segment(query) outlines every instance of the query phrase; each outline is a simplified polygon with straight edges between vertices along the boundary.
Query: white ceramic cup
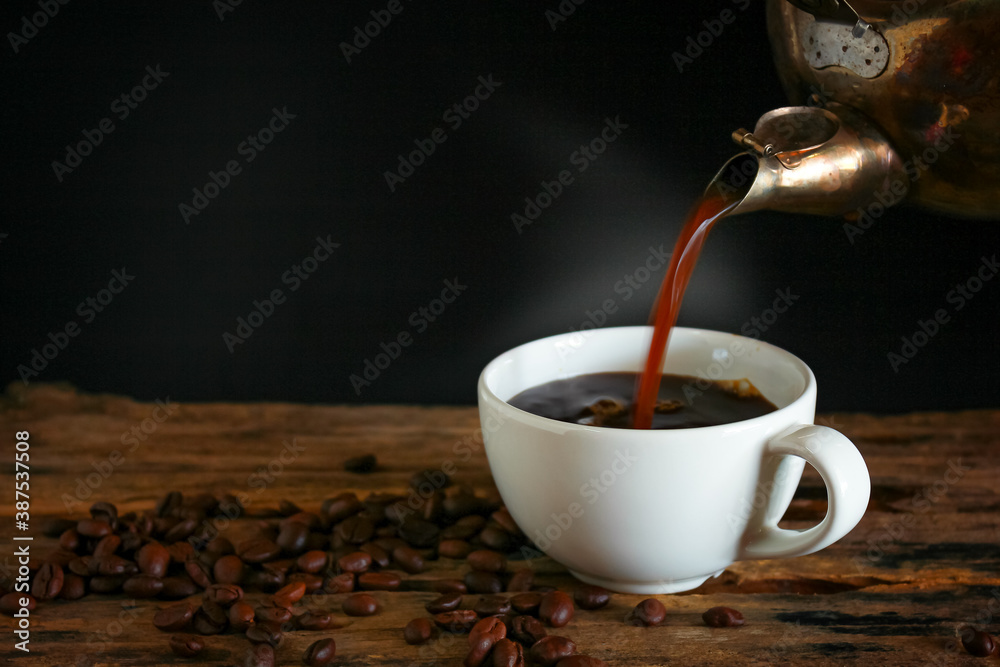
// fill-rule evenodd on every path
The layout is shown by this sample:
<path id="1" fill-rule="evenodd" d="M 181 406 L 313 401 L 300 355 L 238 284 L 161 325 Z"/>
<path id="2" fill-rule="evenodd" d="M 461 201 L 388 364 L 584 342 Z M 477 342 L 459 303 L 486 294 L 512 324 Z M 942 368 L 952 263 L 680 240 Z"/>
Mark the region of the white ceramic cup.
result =
<path id="1" fill-rule="evenodd" d="M 849 533 L 863 516 L 870 494 L 870 477 L 860 452 L 846 437 L 831 428 L 814 425 L 817 380 L 799 358 L 770 344 L 732 334 L 678 327 L 672 332 L 664 364 L 667 373 L 714 379 L 749 379 L 779 410 L 753 419 L 716 426 L 670 430 L 628 430 L 571 424 L 540 417 L 510 406 L 506 401 L 524 390 L 550 381 L 587 373 L 641 370 L 652 334 L 650 327 L 621 327 L 559 335 L 531 342 L 506 352 L 488 364 L 479 378 L 478 397 L 486 452 L 496 484 L 511 515 L 534 544 L 585 582 L 628 593 L 669 593 L 693 589 L 738 560 L 796 557 L 820 550 Z M 825 480 L 829 503 L 826 516 L 818 525 L 798 532 L 777 527 L 792 498 L 807 460 Z M 694 382 L 688 393 L 696 402 L 700 383 Z"/>

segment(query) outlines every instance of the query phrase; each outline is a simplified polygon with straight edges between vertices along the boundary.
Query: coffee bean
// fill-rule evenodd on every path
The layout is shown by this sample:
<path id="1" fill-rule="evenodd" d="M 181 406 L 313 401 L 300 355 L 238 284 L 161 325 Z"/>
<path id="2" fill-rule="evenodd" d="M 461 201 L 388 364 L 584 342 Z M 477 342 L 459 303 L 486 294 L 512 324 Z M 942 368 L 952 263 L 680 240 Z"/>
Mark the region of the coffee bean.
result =
<path id="1" fill-rule="evenodd" d="M 526 661 L 523 647 L 519 644 L 506 638 L 499 641 L 494 648 L 492 656 L 492 663 L 494 667 L 526 667 Z"/>
<path id="2" fill-rule="evenodd" d="M 251 570 L 245 577 L 244 586 L 249 589 L 255 588 L 268 593 L 272 593 L 278 590 L 286 584 L 286 577 L 279 572 L 270 571 L 266 570 Z"/>
<path id="3" fill-rule="evenodd" d="M 354 473 L 363 474 L 372 472 L 376 468 L 377 462 L 377 457 L 373 454 L 367 454 L 350 458 L 345 461 L 343 466 L 346 471 Z"/>
<path id="4" fill-rule="evenodd" d="M 487 505 L 482 499 L 477 497 L 467 489 L 459 489 L 458 491 L 446 497 L 443 504 L 443 507 L 446 514 L 453 519 L 458 519 L 469 515 L 485 513 Z"/>
<path id="5" fill-rule="evenodd" d="M 372 521 L 362 516 L 355 515 L 349 517 L 337 524 L 334 532 L 344 543 L 349 544 L 359 545 L 369 541 L 374 533 L 374 525 Z"/>
<path id="6" fill-rule="evenodd" d="M 408 622 L 403 631 L 404 640 L 411 645 L 418 645 L 429 641 L 433 634 L 433 626 L 430 620 L 422 617 L 416 618 Z"/>
<path id="7" fill-rule="evenodd" d="M 963 626 L 960 630 L 960 635 L 963 647 L 971 655 L 978 657 L 987 657 L 994 654 L 998 651 L 998 644 L 995 638 L 985 631 L 979 631 L 971 626 Z"/>
<path id="8" fill-rule="evenodd" d="M 60 566 L 49 563 L 44 563 L 35 575 L 31 590 L 33 596 L 38 600 L 49 600 L 58 596 L 62 588 L 64 581 L 64 572 Z"/>
<path id="9" fill-rule="evenodd" d="M 463 540 L 457 539 L 442 539 L 438 545 L 438 553 L 440 557 L 455 559 L 466 558 L 474 549 L 471 544 Z"/>
<path id="10" fill-rule="evenodd" d="M 555 628 L 563 627 L 573 619 L 575 609 L 572 598 L 561 591 L 552 591 L 543 595 L 541 601 L 538 614 L 540 619 Z"/>
<path id="11" fill-rule="evenodd" d="M 511 620 L 508 634 L 511 638 L 529 648 L 547 635 L 545 628 L 539 620 L 530 616 L 518 616 Z"/>
<path id="12" fill-rule="evenodd" d="M 242 560 L 246 563 L 256 564 L 275 559 L 281 553 L 281 548 L 274 541 L 264 538 L 254 538 L 240 544 L 237 548 L 237 553 Z"/>
<path id="13" fill-rule="evenodd" d="M 171 599 L 180 599 L 188 597 L 195 594 L 198 588 L 188 575 L 183 575 L 162 578 L 163 583 L 163 587 L 160 594 L 160 598 Z"/>
<path id="14" fill-rule="evenodd" d="M 529 651 L 529 655 L 538 665 L 549 666 L 554 665 L 564 658 L 569 657 L 576 653 L 576 646 L 573 641 L 565 637 L 551 635 L 541 639 L 532 646 Z"/>
<path id="15" fill-rule="evenodd" d="M 602 608 L 608 604 L 611 596 L 611 592 L 604 588 L 599 586 L 586 584 L 582 584 L 577 586 L 574 592 L 574 599 L 576 606 L 586 610 L 594 610 Z"/>
<path id="16" fill-rule="evenodd" d="M 390 567 L 391 561 L 390 552 L 374 542 L 368 542 L 359 546 L 359 550 L 371 556 L 372 564 L 384 569 Z M 405 542 L 396 538 L 401 545 L 405 546 Z"/>
<path id="17" fill-rule="evenodd" d="M 198 527 L 199 521 L 194 518 L 187 518 L 177 523 L 165 534 L 164 539 L 168 542 L 177 542 L 185 540 L 193 534 Z"/>
<path id="18" fill-rule="evenodd" d="M 198 637 L 191 634 L 175 634 L 170 637 L 169 642 L 171 650 L 180 657 L 189 658 L 197 656 L 204 649 L 204 642 Z"/>
<path id="19" fill-rule="evenodd" d="M 184 563 L 185 570 L 188 575 L 195 584 L 202 588 L 206 588 L 212 584 L 211 577 L 208 568 L 195 557 L 189 557 Z"/>
<path id="20" fill-rule="evenodd" d="M 511 597 L 511 602 L 513 610 L 520 614 L 525 614 L 537 616 L 543 595 L 542 593 L 533 591 L 518 594 Z"/>
<path id="21" fill-rule="evenodd" d="M 173 632 L 179 631 L 185 629 L 189 624 L 194 614 L 195 608 L 187 602 L 169 606 L 156 612 L 153 618 L 153 625 L 162 631 Z"/>
<path id="22" fill-rule="evenodd" d="M 516 571 L 507 583 L 506 592 L 514 592 L 518 593 L 531 591 L 534 579 L 534 574 L 532 570 L 528 568 L 523 568 Z"/>
<path id="23" fill-rule="evenodd" d="M 410 478 L 409 483 L 410 487 L 419 492 L 423 489 L 431 488 L 437 490 L 446 488 L 450 486 L 452 482 L 451 477 L 440 470 L 434 469 L 428 469 L 417 472 Z"/>
<path id="24" fill-rule="evenodd" d="M 171 491 L 158 501 L 155 508 L 155 515 L 158 517 L 164 517 L 170 515 L 182 505 L 183 499 L 182 494 L 177 491 Z"/>
<path id="25" fill-rule="evenodd" d="M 0 613 L 11 616 L 18 612 L 22 609 L 21 602 L 22 599 L 27 599 L 28 603 L 27 607 L 28 611 L 33 611 L 36 607 L 36 600 L 32 595 L 20 592 L 10 592 L 0 597 Z"/>
<path id="26" fill-rule="evenodd" d="M 448 539 L 467 540 L 478 534 L 486 524 L 486 518 L 476 515 L 462 517 L 454 524 L 443 529 L 441 533 L 441 538 L 446 540 Z"/>
<path id="27" fill-rule="evenodd" d="M 276 539 L 276 543 L 282 550 L 285 554 L 296 556 L 304 552 L 309 536 L 309 527 L 303 523 L 293 522 L 289 522 L 282 526 Z"/>
<path id="28" fill-rule="evenodd" d="M 93 556 L 102 556 L 113 555 L 120 548 L 122 541 L 118 535 L 110 534 L 100 539 L 93 551 Z"/>
<path id="29" fill-rule="evenodd" d="M 283 634 L 279 627 L 266 623 L 253 623 L 244 633 L 248 640 L 255 644 L 264 644 L 276 647 L 280 644 L 283 638 Z"/>
<path id="30" fill-rule="evenodd" d="M 138 572 L 138 567 L 133 562 L 112 554 L 112 555 L 100 557 L 92 557 L 89 563 L 89 569 L 91 574 L 97 574 L 106 576 L 115 575 L 130 575 Z"/>
<path id="31" fill-rule="evenodd" d="M 303 572 L 316 574 L 326 567 L 327 561 L 327 552 L 320 550 L 313 550 L 305 553 L 298 557 L 296 561 L 296 567 Z"/>
<path id="32" fill-rule="evenodd" d="M 334 639 L 327 638 L 316 641 L 308 647 L 303 656 L 303 663 L 311 667 L 323 667 L 332 663 L 336 654 L 336 647 Z"/>
<path id="33" fill-rule="evenodd" d="M 490 549 L 498 551 L 506 551 L 510 548 L 513 541 L 511 535 L 498 526 L 489 525 L 479 533 L 479 539 L 484 545 Z"/>
<path id="34" fill-rule="evenodd" d="M 498 595 L 487 595 L 479 598 L 473 606 L 473 610 L 481 617 L 493 616 L 510 613 L 512 606 L 510 600 L 504 596 Z"/>
<path id="35" fill-rule="evenodd" d="M 279 503 L 278 512 L 284 516 L 290 516 L 302 512 L 302 509 L 293 502 L 283 498 Z"/>
<path id="36" fill-rule="evenodd" d="M 470 553 L 467 558 L 468 565 L 474 570 L 484 572 L 499 573 L 505 571 L 507 564 L 506 557 L 500 552 L 489 550 L 478 550 Z"/>
<path id="37" fill-rule="evenodd" d="M 410 574 L 416 574 L 422 572 L 425 568 L 425 563 L 421 553 L 409 546 L 402 546 L 395 549 L 392 553 L 393 560 L 406 572 Z"/>
<path id="38" fill-rule="evenodd" d="M 297 523 L 305 526 L 310 530 L 318 530 L 322 528 L 322 521 L 317 513 L 301 511 L 282 519 L 279 525 L 279 529 L 293 523 Z"/>
<path id="39" fill-rule="evenodd" d="M 179 542 L 167 545 L 164 545 L 168 552 L 171 561 L 175 563 L 182 564 L 186 562 L 189 558 L 195 557 L 195 551 L 192 544 L 186 542 Z"/>
<path id="40" fill-rule="evenodd" d="M 357 576 L 357 585 L 362 590 L 394 591 L 399 589 L 402 582 L 399 576 L 390 572 L 365 572 Z"/>
<path id="41" fill-rule="evenodd" d="M 92 518 L 108 522 L 113 528 L 117 528 L 118 516 L 118 509 L 114 504 L 102 501 L 97 501 L 90 507 L 89 512 Z"/>
<path id="42" fill-rule="evenodd" d="M 273 598 L 276 605 L 289 609 L 305 595 L 306 591 L 306 586 L 304 582 L 299 581 L 290 583 L 280 589 L 274 593 Z"/>
<path id="43" fill-rule="evenodd" d="M 101 538 L 111 533 L 112 531 L 111 525 L 105 521 L 93 519 L 83 519 L 77 522 L 76 530 L 78 534 L 84 537 L 97 538 Z"/>
<path id="44" fill-rule="evenodd" d="M 284 607 L 269 605 L 255 607 L 255 621 L 263 623 L 272 623 L 280 625 L 291 620 L 292 616 L 290 609 Z"/>
<path id="45" fill-rule="evenodd" d="M 206 551 L 223 556 L 235 553 L 235 549 L 234 546 L 230 540 L 221 536 L 217 536 L 206 544 L 205 551 Z"/>
<path id="46" fill-rule="evenodd" d="M 46 556 L 43 563 L 48 563 L 59 566 L 65 570 L 70 562 L 80 557 L 77 554 L 63 549 L 57 549 Z"/>
<path id="47" fill-rule="evenodd" d="M 149 598 L 154 597 L 162 591 L 163 587 L 163 583 L 162 579 L 150 575 L 138 574 L 130 577 L 124 581 L 122 587 L 125 594 L 135 598 Z"/>
<path id="48" fill-rule="evenodd" d="M 59 596 L 60 599 L 71 600 L 76 600 L 86 596 L 86 580 L 82 577 L 72 573 L 64 574 L 64 581 Z"/>
<path id="49" fill-rule="evenodd" d="M 323 590 L 328 593 L 332 594 L 343 593 L 351 593 L 355 588 L 355 578 L 353 574 L 349 573 L 344 573 L 327 578 L 323 583 Z"/>
<path id="50" fill-rule="evenodd" d="M 413 518 L 406 521 L 398 527 L 398 535 L 412 547 L 425 548 L 434 546 L 438 541 L 440 533 L 440 529 L 433 523 L 420 519 Z"/>
<path id="51" fill-rule="evenodd" d="M 516 535 L 520 533 L 520 529 L 509 512 L 506 507 L 501 507 L 500 509 L 490 515 L 490 518 L 503 528 L 506 531 L 511 534 Z"/>
<path id="52" fill-rule="evenodd" d="M 317 631 L 340 627 L 332 615 L 310 612 L 306 612 L 294 618 L 295 625 L 298 629 L 310 631 Z"/>
<path id="53" fill-rule="evenodd" d="M 233 554 L 218 557 L 212 569 L 215 581 L 220 584 L 225 584 L 238 585 L 242 583 L 245 575 L 246 569 L 244 563 L 241 558 Z"/>
<path id="54" fill-rule="evenodd" d="M 337 560 L 337 564 L 339 571 L 343 572 L 358 573 L 366 572 L 370 568 L 372 561 L 371 555 L 365 552 L 360 551 L 356 551 L 343 556 Z"/>
<path id="55" fill-rule="evenodd" d="M 361 511 L 363 505 L 354 493 L 350 492 L 344 492 L 333 498 L 324 501 L 321 508 L 321 513 L 330 524 L 336 524 L 353 515 Z"/>
<path id="56" fill-rule="evenodd" d="M 468 592 L 468 588 L 464 582 L 456 579 L 443 579 L 439 580 L 433 580 L 429 582 L 430 590 L 442 594 L 456 593 L 460 594 L 464 594 Z"/>
<path id="57" fill-rule="evenodd" d="M 203 595 L 204 599 L 210 600 L 227 609 L 237 602 L 241 601 L 244 596 L 244 591 L 240 586 L 232 584 L 214 584 L 205 589 Z"/>
<path id="58" fill-rule="evenodd" d="M 462 594 L 444 594 L 425 604 L 425 609 L 432 615 L 454 610 L 460 606 L 462 601 Z"/>
<path id="59" fill-rule="evenodd" d="M 702 617 L 705 624 L 711 627 L 736 627 L 744 625 L 744 616 L 737 610 L 722 606 L 716 606 L 703 613 Z"/>
<path id="60" fill-rule="evenodd" d="M 137 564 L 141 573 L 161 578 L 166 575 L 168 566 L 170 562 L 170 555 L 168 551 L 164 546 L 157 542 L 149 542 L 140 548 L 135 556 Z"/>
<path id="61" fill-rule="evenodd" d="M 252 657 L 249 664 L 253 667 L 275 667 L 276 661 L 275 650 L 270 642 L 253 644 L 252 650 Z M 280 631 L 277 631 L 277 642 L 275 646 L 280 643 L 281 637 Z"/>
<path id="62" fill-rule="evenodd" d="M 89 581 L 89 587 L 91 592 L 98 594 L 107 594 L 116 592 L 120 590 L 124 582 L 129 577 L 126 575 L 113 575 L 109 576 L 94 576 Z"/>
<path id="63" fill-rule="evenodd" d="M 57 518 L 50 518 L 43 520 L 41 527 L 41 531 L 44 536 L 52 538 L 58 538 L 68 530 L 75 529 L 78 521 L 69 519 Z"/>
<path id="64" fill-rule="evenodd" d="M 342 603 L 342 607 L 345 614 L 349 616 L 370 616 L 376 614 L 378 610 L 378 604 L 375 598 L 370 595 L 363 593 L 355 593 L 346 597 Z"/>
<path id="65" fill-rule="evenodd" d="M 492 617 L 487 617 L 476 622 L 470 630 L 468 640 L 470 648 L 476 648 L 481 645 L 484 639 L 488 640 L 489 646 L 486 652 L 507 635 L 507 629 L 503 622 L 496 618 Z"/>
<path id="66" fill-rule="evenodd" d="M 311 594 L 321 590 L 323 586 L 324 580 L 322 576 L 299 572 L 287 576 L 287 585 L 300 583 L 304 585 L 306 594 Z"/>
<path id="67" fill-rule="evenodd" d="M 626 617 L 625 621 L 627 625 L 642 626 L 655 626 L 660 624 L 665 620 L 666 614 L 666 610 L 663 604 L 658 600 L 654 598 L 649 598 L 642 601 L 631 610 Z"/>
<path id="68" fill-rule="evenodd" d="M 436 614 L 432 617 L 437 626 L 446 631 L 458 634 L 466 633 L 480 620 L 473 610 L 455 610 Z"/>
<path id="69" fill-rule="evenodd" d="M 585 655 L 574 655 L 560 660 L 555 667 L 607 667 L 607 663 L 605 661 Z"/>
<path id="70" fill-rule="evenodd" d="M 503 591 L 503 584 L 500 578 L 494 573 L 479 571 L 472 571 L 466 574 L 463 580 L 470 593 L 485 594 L 497 594 Z"/>
<path id="71" fill-rule="evenodd" d="M 70 551 L 76 552 L 80 549 L 81 543 L 81 537 L 75 528 L 76 524 L 74 521 L 74 527 L 66 530 L 59 536 L 59 544 L 60 548 Z"/>
<path id="72" fill-rule="evenodd" d="M 255 610 L 249 603 L 238 601 L 229 606 L 228 614 L 229 626 L 233 631 L 243 633 L 253 624 L 255 617 Z"/>

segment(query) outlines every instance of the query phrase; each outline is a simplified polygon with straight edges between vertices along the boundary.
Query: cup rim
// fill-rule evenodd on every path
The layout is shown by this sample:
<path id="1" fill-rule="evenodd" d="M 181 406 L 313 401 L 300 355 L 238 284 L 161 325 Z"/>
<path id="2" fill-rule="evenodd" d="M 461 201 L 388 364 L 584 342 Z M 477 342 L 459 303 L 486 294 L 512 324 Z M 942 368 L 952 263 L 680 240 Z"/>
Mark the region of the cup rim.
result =
<path id="1" fill-rule="evenodd" d="M 505 357 L 527 346 L 574 335 L 579 332 L 565 332 L 525 342 L 502 353 L 490 361 L 479 375 L 478 386 L 480 400 L 486 398 L 517 414 L 526 423 L 551 428 L 555 426 L 567 432 L 614 434 L 618 437 L 641 438 L 663 438 L 666 434 L 678 432 L 711 435 L 715 432 L 730 431 L 735 427 L 742 430 L 776 419 L 788 411 L 797 409 L 806 401 L 814 399 L 816 391 L 816 379 L 810 367 L 800 358 L 784 349 L 765 341 L 731 333 L 699 328 L 674 326 L 671 332 L 671 338 L 676 331 L 691 334 L 705 333 L 730 337 L 765 348 L 784 356 L 798 366 L 805 381 L 803 388 L 796 398 L 773 412 L 743 420 L 708 426 L 690 427 L 678 429 L 625 429 L 570 423 L 541 416 L 518 408 L 498 396 L 488 385 L 486 377 L 497 366 L 504 362 Z M 648 325 L 593 328 L 590 333 L 614 330 L 642 330 L 651 332 L 653 327 Z"/>

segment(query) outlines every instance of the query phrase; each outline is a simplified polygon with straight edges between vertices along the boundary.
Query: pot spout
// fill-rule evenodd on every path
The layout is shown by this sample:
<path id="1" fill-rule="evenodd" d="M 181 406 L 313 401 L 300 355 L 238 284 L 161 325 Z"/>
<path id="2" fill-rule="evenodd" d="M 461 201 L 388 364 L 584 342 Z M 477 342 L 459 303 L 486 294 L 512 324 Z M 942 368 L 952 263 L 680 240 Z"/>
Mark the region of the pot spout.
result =
<path id="1" fill-rule="evenodd" d="M 752 133 L 742 129 L 733 132 L 733 139 L 748 151 L 729 160 L 712 180 L 706 193 L 721 194 L 727 201 L 736 202 L 729 215 L 765 209 L 787 212 L 831 216 L 845 215 L 878 202 L 885 208 L 904 199 L 909 187 L 902 160 L 879 130 L 859 113 L 844 105 L 829 103 L 826 108 L 804 106 L 780 108 L 764 114 L 758 121 Z"/>

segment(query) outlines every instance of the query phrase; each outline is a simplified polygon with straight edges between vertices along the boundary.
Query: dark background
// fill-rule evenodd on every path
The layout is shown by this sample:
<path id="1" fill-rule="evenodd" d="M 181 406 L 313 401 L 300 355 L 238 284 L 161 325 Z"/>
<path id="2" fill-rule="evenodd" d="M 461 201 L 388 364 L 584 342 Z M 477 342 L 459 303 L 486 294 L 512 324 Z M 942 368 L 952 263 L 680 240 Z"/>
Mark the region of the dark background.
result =
<path id="1" fill-rule="evenodd" d="M 220 19 L 212 2 L 103 2 L 98 9 L 78 0 L 65 5 L 17 53 L 3 40 L 3 190 L 0 247 L 3 325 L 0 381 L 21 382 L 17 369 L 72 319 L 82 330 L 31 382 L 66 380 L 86 391 L 123 393 L 140 399 L 341 402 L 473 403 L 478 372 L 494 355 L 523 342 L 576 328 L 609 297 L 620 306 L 607 325 L 645 324 L 663 269 L 626 302 L 614 285 L 645 262 L 651 246 L 670 250 L 685 213 L 723 161 L 737 152 L 728 134 L 786 102 L 769 55 L 762 2 L 754 0 L 744 12 L 731 2 L 585 2 L 553 30 L 544 12 L 559 2 L 437 3 L 403 1 L 404 10 L 348 64 L 339 46 L 387 3 L 281 3 L 246 0 Z M 726 220 L 713 230 L 685 301 L 680 324 L 737 332 L 772 304 L 777 289 L 789 289 L 800 298 L 762 336 L 807 360 L 819 378 L 821 410 L 905 411 L 999 406 L 998 282 L 990 283 L 957 313 L 945 295 L 1000 247 L 1000 225 L 897 208 L 850 244 L 838 219 L 763 213 Z M 530 226 L 517 233 L 510 218 L 569 162 L 571 153 L 598 135 L 606 118 L 619 117 L 628 129 Z M 912 360 L 894 372 L 886 356 L 940 307 L 953 317 Z M 670 57 L 727 6 L 738 18 L 682 73 Z M 392 193 L 382 174 L 439 126 L 449 138 Z M 241 160 L 242 172 L 188 225 L 177 209 L 232 159 Z M 50 164 L 107 116 L 116 128 L 60 183 Z M 288 298 L 231 354 L 221 336 L 278 287 Z M 403 330 L 414 342 L 358 396 L 349 379 Z M 327 236 L 341 247 L 294 293 L 280 276 Z M 297 116 L 250 165 L 236 147 L 267 124 L 275 106 Z M 503 83 L 456 131 L 442 121 L 443 111 L 474 92 L 479 75 Z M 423 333 L 417 333 L 409 315 L 439 295 L 446 278 L 469 286 Z M 157 64 L 170 75 L 123 120 L 110 107 Z M 88 324 L 76 305 L 97 294 L 123 266 L 136 279 Z M 5 2 L 0 27 L 20 31 L 22 17 L 40 11 L 36 2 Z"/>

